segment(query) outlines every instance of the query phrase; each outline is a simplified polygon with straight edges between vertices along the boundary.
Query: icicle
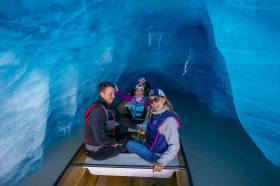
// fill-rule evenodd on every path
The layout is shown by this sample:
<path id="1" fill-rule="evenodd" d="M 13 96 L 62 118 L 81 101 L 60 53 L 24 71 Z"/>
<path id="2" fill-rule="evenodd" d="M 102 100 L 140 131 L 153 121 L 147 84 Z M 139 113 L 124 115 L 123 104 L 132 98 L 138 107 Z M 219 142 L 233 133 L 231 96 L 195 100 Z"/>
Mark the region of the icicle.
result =
<path id="1" fill-rule="evenodd" d="M 186 76 L 185 75 L 187 72 L 187 68 L 189 64 L 189 60 L 188 60 L 185 62 L 184 69 L 182 76 Z"/>
<path id="2" fill-rule="evenodd" d="M 148 44 L 150 48 L 151 45 L 151 26 L 149 26 L 148 40 Z"/>
<path id="3" fill-rule="evenodd" d="M 158 47 L 160 50 L 161 46 L 162 34 L 160 34 L 158 42 Z"/>
<path id="4" fill-rule="evenodd" d="M 185 76 L 189 70 L 188 66 L 189 68 L 189 64 L 191 59 L 191 55 L 192 49 L 190 48 L 189 50 L 188 57 L 184 65 L 184 70 L 182 76 Z"/>

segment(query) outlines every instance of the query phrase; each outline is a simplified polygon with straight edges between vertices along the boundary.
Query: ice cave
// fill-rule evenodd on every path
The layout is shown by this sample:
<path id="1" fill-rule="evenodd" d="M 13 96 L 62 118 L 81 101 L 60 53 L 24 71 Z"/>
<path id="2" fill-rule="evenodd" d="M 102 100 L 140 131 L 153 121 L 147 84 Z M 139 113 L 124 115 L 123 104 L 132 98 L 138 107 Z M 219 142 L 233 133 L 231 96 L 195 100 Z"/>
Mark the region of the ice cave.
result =
<path id="1" fill-rule="evenodd" d="M 52 185 L 82 141 L 84 121 L 83 115 L 88 106 L 98 97 L 97 90 L 98 82 L 106 80 L 114 83 L 124 90 L 130 90 L 140 76 L 148 79 L 153 87 L 159 87 L 166 91 L 183 123 L 180 135 L 185 149 L 193 184 L 197 186 L 212 185 L 230 186 L 239 185 L 254 186 L 279 185 L 280 166 L 280 78 L 280 1 L 274 0 L 88 0 L 0 0 L 0 150 L 0 185 Z"/>

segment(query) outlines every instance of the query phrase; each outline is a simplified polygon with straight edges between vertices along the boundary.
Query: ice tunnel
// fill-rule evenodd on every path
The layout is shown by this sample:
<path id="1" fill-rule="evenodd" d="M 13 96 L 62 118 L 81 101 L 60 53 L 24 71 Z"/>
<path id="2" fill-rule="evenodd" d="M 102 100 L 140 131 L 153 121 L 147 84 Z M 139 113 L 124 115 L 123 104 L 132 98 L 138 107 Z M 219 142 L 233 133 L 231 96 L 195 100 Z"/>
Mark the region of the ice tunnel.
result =
<path id="1" fill-rule="evenodd" d="M 196 95 L 199 101 L 206 103 L 213 114 L 237 119 L 246 133 L 261 152 L 263 156 L 276 166 L 280 166 L 280 110 L 279 82 L 280 76 L 280 36 L 280 2 L 272 0 L 241 1 L 221 0 L 150 0 L 134 1 L 124 0 L 120 1 L 108 0 L 11 0 L 1 0 L 0 5 L 0 127 L 0 158 L 0 185 L 14 184 L 37 169 L 38 164 L 49 144 L 55 143 L 57 136 L 69 136 L 75 128 L 83 125 L 82 116 L 86 108 L 96 97 L 96 85 L 103 80 L 109 80 L 117 84 L 123 89 L 130 89 L 139 76 L 145 76 L 155 86 L 185 94 L 191 93 Z"/>

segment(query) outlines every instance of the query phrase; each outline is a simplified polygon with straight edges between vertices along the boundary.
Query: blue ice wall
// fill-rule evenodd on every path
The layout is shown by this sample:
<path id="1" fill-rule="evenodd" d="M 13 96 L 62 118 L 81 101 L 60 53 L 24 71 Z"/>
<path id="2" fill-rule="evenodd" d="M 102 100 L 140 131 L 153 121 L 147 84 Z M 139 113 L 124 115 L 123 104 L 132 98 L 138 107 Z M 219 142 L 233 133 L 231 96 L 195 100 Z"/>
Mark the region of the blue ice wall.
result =
<path id="1" fill-rule="evenodd" d="M 238 1 L 227 0 L 225 1 L 205 1 L 213 27 L 214 35 L 217 46 L 224 56 L 229 77 L 231 84 L 234 103 L 238 116 L 242 124 L 246 131 L 267 158 L 275 164 L 280 165 L 280 121 L 279 117 L 280 113 L 280 98 L 279 94 L 280 90 L 280 61 L 280 2 L 271 0 L 253 1 Z"/>
<path id="2" fill-rule="evenodd" d="M 209 1 L 137 0 L 133 1 L 97 0 L 52 0 L 48 1 L 38 0 L 2 0 L 0 4 L 0 122 L 0 155 L 1 159 L 0 168 L 0 184 L 17 182 L 21 178 L 35 169 L 45 147 L 44 140 L 51 142 L 57 136 L 69 135 L 74 126 L 82 125 L 82 113 L 96 95 L 96 86 L 100 80 L 109 80 L 119 83 L 123 89 L 128 88 L 141 75 L 145 75 L 153 84 L 165 89 L 171 89 L 185 93 L 194 92 L 200 100 L 207 103 L 213 112 L 227 116 L 236 117 L 236 112 L 245 129 L 268 159 L 279 165 L 279 155 L 280 133 L 278 116 L 280 103 L 278 94 L 280 70 L 278 61 L 279 55 L 279 4 L 275 1 L 246 2 L 238 1 Z"/>

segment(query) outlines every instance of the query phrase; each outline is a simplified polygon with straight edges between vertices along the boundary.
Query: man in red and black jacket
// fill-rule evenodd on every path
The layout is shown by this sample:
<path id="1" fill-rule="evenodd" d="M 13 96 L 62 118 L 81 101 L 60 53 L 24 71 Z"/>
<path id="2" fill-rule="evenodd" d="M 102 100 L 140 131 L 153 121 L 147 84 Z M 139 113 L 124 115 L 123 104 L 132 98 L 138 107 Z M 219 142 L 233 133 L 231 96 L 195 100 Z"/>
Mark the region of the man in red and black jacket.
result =
<path id="1" fill-rule="evenodd" d="M 113 104 L 115 96 L 115 88 L 114 84 L 106 81 L 99 84 L 99 94 L 100 98 L 91 105 L 87 110 L 85 114 L 85 120 L 86 120 L 84 141 L 88 156 L 92 158 L 97 160 L 101 160 L 109 158 L 117 155 L 122 152 L 127 152 L 126 144 L 129 139 L 128 128 L 138 129 L 137 125 L 127 118 L 119 113 L 117 111 Z"/>

